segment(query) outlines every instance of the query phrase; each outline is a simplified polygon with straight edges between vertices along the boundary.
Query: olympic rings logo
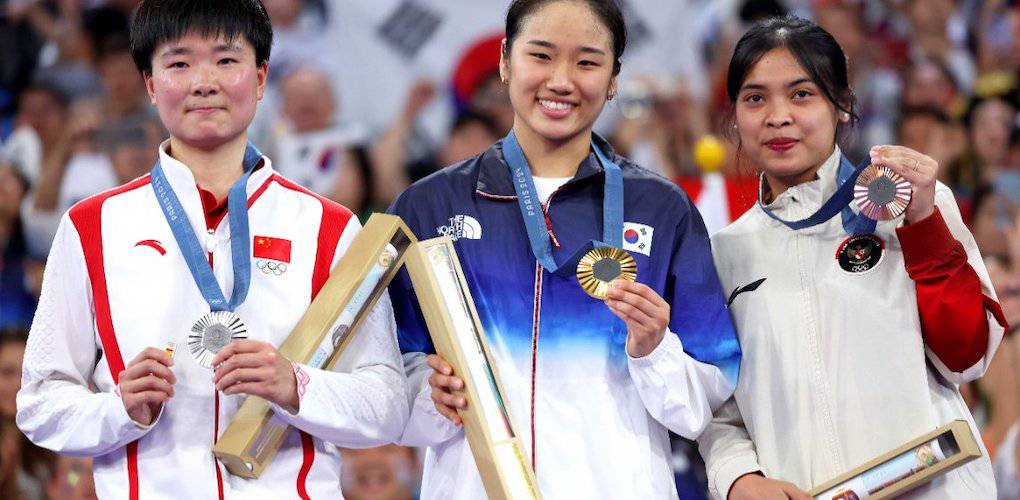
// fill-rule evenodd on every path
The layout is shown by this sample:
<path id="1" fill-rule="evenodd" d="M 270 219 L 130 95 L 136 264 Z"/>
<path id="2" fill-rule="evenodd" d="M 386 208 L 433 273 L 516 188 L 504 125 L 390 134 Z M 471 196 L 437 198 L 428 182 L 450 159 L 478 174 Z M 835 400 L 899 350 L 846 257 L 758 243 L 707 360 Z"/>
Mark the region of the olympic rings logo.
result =
<path id="1" fill-rule="evenodd" d="M 260 260 L 256 262 L 256 266 L 263 274 L 279 276 L 287 271 L 287 264 L 278 262 L 270 261 Z"/>

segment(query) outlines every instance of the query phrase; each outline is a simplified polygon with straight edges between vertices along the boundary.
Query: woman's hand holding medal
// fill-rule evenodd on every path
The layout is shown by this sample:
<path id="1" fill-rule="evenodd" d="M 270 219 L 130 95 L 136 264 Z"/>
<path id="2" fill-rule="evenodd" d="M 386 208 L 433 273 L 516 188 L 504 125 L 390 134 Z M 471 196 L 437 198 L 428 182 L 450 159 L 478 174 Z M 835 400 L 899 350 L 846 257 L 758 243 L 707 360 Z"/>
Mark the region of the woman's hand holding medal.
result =
<path id="1" fill-rule="evenodd" d="M 905 219 L 907 223 L 915 223 L 928 217 L 934 212 L 935 202 L 935 188 L 939 166 L 935 160 L 928 156 L 906 147 L 891 145 L 873 147 L 870 151 L 871 163 L 886 166 L 911 184 L 913 191 L 910 203 L 906 208 Z"/>
<path id="2" fill-rule="evenodd" d="M 631 357 L 640 358 L 650 354 L 662 341 L 670 320 L 670 305 L 649 287 L 640 283 L 617 279 L 612 282 L 612 286 L 608 289 L 605 301 L 610 310 L 624 321 L 628 327 L 627 352 Z"/>
<path id="3" fill-rule="evenodd" d="M 177 380 L 170 368 L 173 364 L 171 356 L 165 351 L 150 347 L 138 354 L 119 375 L 118 389 L 125 409 L 132 420 L 143 426 L 151 425 L 159 411 L 160 406 L 175 394 L 173 387 Z"/>
<path id="4" fill-rule="evenodd" d="M 282 355 L 269 343 L 251 340 L 235 340 L 222 348 L 211 361 L 214 368 L 213 381 L 217 389 L 226 395 L 243 394 L 258 396 L 283 407 L 297 411 L 300 403 L 297 391 L 297 383 L 292 362 Z"/>

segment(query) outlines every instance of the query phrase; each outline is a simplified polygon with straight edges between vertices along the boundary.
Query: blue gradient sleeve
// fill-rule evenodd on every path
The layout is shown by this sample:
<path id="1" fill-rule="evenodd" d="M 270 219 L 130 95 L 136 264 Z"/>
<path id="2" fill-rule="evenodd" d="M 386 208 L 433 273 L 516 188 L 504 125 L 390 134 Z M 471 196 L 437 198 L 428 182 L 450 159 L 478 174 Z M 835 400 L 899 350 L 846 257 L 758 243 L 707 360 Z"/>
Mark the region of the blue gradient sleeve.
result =
<path id="1" fill-rule="evenodd" d="M 664 297 L 671 305 L 670 330 L 678 334 L 686 352 L 699 361 L 717 366 L 732 385 L 736 385 L 741 355 L 740 347 L 731 318 L 725 304 L 725 300 L 711 254 L 711 245 L 708 234 L 700 214 L 688 198 L 684 196 L 685 212 L 679 219 Z"/>
<path id="2" fill-rule="evenodd" d="M 401 269 L 391 282 L 388 288 L 393 308 L 394 315 L 397 327 L 397 335 L 399 347 L 401 354 L 412 352 L 422 352 L 428 354 L 434 354 L 435 350 L 408 273 L 405 269 Z M 388 214 L 400 216 L 417 238 L 421 238 L 422 234 L 418 227 L 417 220 L 405 209 L 408 204 L 409 190 L 403 193 L 387 210 Z"/>

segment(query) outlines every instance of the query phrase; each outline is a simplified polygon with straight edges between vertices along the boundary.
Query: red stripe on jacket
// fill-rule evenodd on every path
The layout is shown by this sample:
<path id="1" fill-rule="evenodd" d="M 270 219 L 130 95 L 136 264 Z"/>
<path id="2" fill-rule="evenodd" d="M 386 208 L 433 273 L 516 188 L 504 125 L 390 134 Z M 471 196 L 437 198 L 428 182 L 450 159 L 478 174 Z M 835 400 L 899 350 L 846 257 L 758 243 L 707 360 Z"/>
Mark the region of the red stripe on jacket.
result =
<path id="1" fill-rule="evenodd" d="M 114 196 L 145 186 L 149 184 L 149 176 L 143 176 L 127 184 L 84 200 L 70 209 L 69 216 L 81 240 L 82 248 L 93 296 L 95 320 L 102 346 L 114 384 L 118 384 L 120 374 L 125 368 L 113 325 L 105 273 L 102 234 L 102 206 L 105 201 Z M 129 494 L 131 500 L 138 500 L 138 444 L 137 439 L 126 446 L 126 454 Z"/>
<path id="2" fill-rule="evenodd" d="M 934 213 L 925 219 L 897 229 L 908 274 L 915 283 L 922 335 L 925 343 L 950 370 L 960 373 L 974 365 L 984 357 L 988 344 L 989 327 L 986 311 L 990 312 L 1001 326 L 1008 328 L 1005 318 L 998 303 L 983 294 L 979 277 L 967 261 L 967 255 L 962 244 L 953 237 L 937 206 Z"/>
<path id="3" fill-rule="evenodd" d="M 316 194 L 278 175 L 274 175 L 272 179 L 283 187 L 312 196 L 322 204 L 322 213 L 319 229 L 315 261 L 311 280 L 311 299 L 314 299 L 325 283 L 329 276 L 339 239 L 347 225 L 353 215 L 349 210 L 337 203 Z M 300 431 L 303 453 L 303 462 L 297 477 L 296 486 L 299 497 L 306 500 L 310 498 L 306 488 L 307 478 L 315 459 L 314 441 L 310 435 Z"/>

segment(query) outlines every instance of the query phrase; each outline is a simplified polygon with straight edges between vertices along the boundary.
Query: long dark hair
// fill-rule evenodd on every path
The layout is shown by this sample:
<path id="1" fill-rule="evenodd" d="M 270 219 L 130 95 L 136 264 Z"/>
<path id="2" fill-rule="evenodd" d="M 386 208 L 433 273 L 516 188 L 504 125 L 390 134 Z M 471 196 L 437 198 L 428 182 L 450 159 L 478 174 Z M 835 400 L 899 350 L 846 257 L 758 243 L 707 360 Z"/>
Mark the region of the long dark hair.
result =
<path id="1" fill-rule="evenodd" d="M 769 18 L 754 25 L 737 43 L 729 65 L 727 80 L 727 92 L 731 105 L 731 117 L 741 87 L 755 64 L 767 53 L 778 48 L 785 48 L 792 54 L 814 84 L 818 86 L 825 97 L 840 111 L 848 114 L 850 129 L 859 119 L 856 110 L 856 101 L 849 84 L 847 56 L 832 35 L 811 21 L 791 16 Z M 843 125 L 837 125 L 837 135 L 842 134 Z"/>
<path id="2" fill-rule="evenodd" d="M 624 16 L 617 0 L 584 0 L 583 3 L 587 5 L 606 27 L 611 35 L 614 55 L 614 61 L 613 76 L 617 75 L 621 68 L 621 58 L 626 46 L 627 32 Z M 506 19 L 505 36 L 507 41 L 503 53 L 505 59 L 509 57 L 511 47 L 519 33 L 525 20 L 536 11 L 546 4 L 561 0 L 514 0 L 508 9 Z"/>

